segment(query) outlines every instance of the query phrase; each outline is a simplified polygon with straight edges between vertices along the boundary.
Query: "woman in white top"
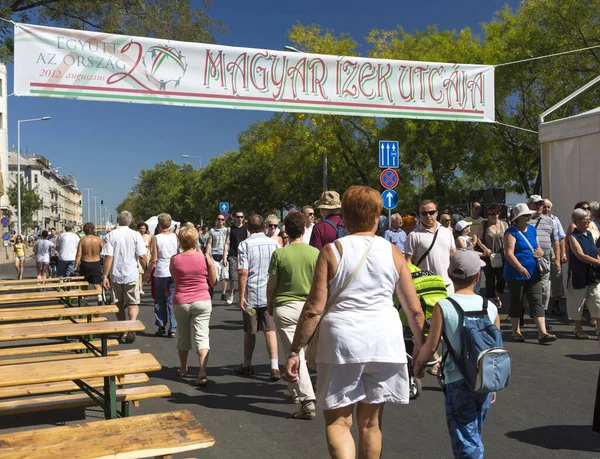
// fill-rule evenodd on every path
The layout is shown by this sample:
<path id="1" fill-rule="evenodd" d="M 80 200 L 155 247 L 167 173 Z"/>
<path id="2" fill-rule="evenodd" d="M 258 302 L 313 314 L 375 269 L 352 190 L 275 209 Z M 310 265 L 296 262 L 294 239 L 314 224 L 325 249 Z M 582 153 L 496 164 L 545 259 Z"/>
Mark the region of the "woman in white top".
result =
<path id="1" fill-rule="evenodd" d="M 33 250 L 35 257 L 36 262 L 37 278 L 38 280 L 45 279 L 48 268 L 50 261 L 50 249 L 54 247 L 54 244 L 48 240 L 48 231 L 44 229 L 41 233 L 41 238 L 36 241 Z"/>
<path id="2" fill-rule="evenodd" d="M 170 272 L 170 258 L 178 253 L 178 244 L 177 235 L 171 232 L 170 228 L 172 220 L 170 215 L 166 213 L 162 213 L 158 215 L 158 233 L 152 237 L 151 244 L 151 261 L 147 271 L 151 272 L 154 267 L 155 297 L 154 311 L 155 317 L 155 323 L 158 327 L 155 336 L 164 336 L 167 332 L 167 321 L 168 323 L 168 336 L 172 338 L 176 337 L 177 322 L 174 314 L 172 302 L 174 291 L 174 282 Z"/>
<path id="3" fill-rule="evenodd" d="M 472 223 L 464 220 L 460 220 L 455 226 L 455 230 L 457 235 L 456 242 L 457 249 L 461 248 L 466 249 L 473 249 L 477 243 L 477 236 L 470 236 L 471 227 Z"/>
<path id="4" fill-rule="evenodd" d="M 286 365 L 287 376 L 294 382 L 298 382 L 299 352 L 310 339 L 328 303 L 328 310 L 321 323 L 317 357 L 317 405 L 322 407 L 326 425 L 326 437 L 331 457 L 352 459 L 356 456 L 354 442 L 350 431 L 355 404 L 359 436 L 359 457 L 380 457 L 382 444 L 380 421 L 385 402 L 409 403 L 409 377 L 401 322 L 392 298 L 395 291 L 406 311 L 411 329 L 415 337 L 415 356 L 422 345 L 424 316 L 406 262 L 400 250 L 382 238 L 375 236 L 383 204 L 380 194 L 371 188 L 362 186 L 352 186 L 342 196 L 342 212 L 349 235 L 325 246 L 319 256 L 310 293 L 300 316 Z"/>

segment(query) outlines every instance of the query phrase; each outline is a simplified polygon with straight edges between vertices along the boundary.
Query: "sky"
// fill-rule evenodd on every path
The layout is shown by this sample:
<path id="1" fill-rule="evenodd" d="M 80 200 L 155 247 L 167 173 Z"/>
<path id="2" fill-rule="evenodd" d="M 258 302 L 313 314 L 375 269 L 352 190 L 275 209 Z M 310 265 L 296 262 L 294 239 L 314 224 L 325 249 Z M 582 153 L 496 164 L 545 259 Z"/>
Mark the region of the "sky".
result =
<path id="1" fill-rule="evenodd" d="M 21 124 L 21 149 L 23 153 L 44 155 L 64 174 L 71 173 L 76 177 L 79 189 L 93 188 L 90 194 L 104 200 L 105 207 L 112 210 L 126 197 L 141 169 L 152 169 L 156 163 L 171 159 L 180 164 L 190 160 L 196 168 L 200 165 L 198 159 L 183 159 L 182 154 L 200 156 L 204 166 L 214 157 L 238 148 L 238 135 L 256 121 L 264 121 L 272 116 L 273 112 L 68 100 L 28 97 L 8 97 L 9 148 L 17 145 L 17 120 L 51 116 L 50 121 Z M 515 9 L 520 4 L 519 0 L 431 0 L 427 1 L 385 0 L 305 0 L 301 2 L 282 2 L 278 0 L 216 0 L 209 16 L 220 21 L 228 28 L 226 33 L 216 35 L 217 44 L 279 50 L 288 44 L 287 35 L 294 23 L 316 24 L 337 34 L 346 33 L 362 44 L 369 31 L 375 28 L 391 30 L 401 26 L 407 31 L 421 30 L 430 25 L 437 25 L 440 30 L 460 30 L 468 26 L 477 34 L 481 34 L 481 24 L 491 20 L 495 12 L 508 5 Z M 13 91 L 13 67 L 10 63 L 7 67 L 8 77 L 8 95 Z M 87 192 L 83 191 L 83 206 L 87 210 Z"/>

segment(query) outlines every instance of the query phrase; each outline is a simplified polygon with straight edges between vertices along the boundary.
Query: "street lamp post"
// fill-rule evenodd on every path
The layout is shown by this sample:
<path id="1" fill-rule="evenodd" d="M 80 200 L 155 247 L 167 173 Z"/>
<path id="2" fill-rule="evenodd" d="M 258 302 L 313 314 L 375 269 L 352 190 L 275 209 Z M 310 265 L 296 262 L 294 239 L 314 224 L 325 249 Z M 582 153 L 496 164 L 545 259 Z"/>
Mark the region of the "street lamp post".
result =
<path id="1" fill-rule="evenodd" d="M 17 199 L 18 230 L 18 234 L 22 236 L 22 226 L 21 203 L 21 191 L 20 158 L 21 154 L 20 147 L 20 135 L 21 123 L 27 122 L 40 121 L 50 120 L 52 117 L 43 117 L 39 118 L 30 119 L 22 120 L 18 120 L 18 124 L 17 155 L 17 190 L 18 194 Z"/>
<path id="2" fill-rule="evenodd" d="M 323 192 L 327 191 L 328 181 L 328 163 L 327 150 L 324 150 L 323 155 L 322 163 L 323 173 Z M 291 46 L 284 46 L 284 51 L 304 54 L 304 52 L 297 49 Z"/>
<path id="3" fill-rule="evenodd" d="M 199 163 L 199 169 L 202 169 L 202 160 L 201 156 L 197 156 L 193 155 L 182 154 L 181 157 L 184 158 L 193 158 L 198 159 Z"/>
<path id="4" fill-rule="evenodd" d="M 94 226 L 97 226 L 97 199 L 100 197 L 96 196 L 93 196 L 94 200 Z"/>
<path id="5" fill-rule="evenodd" d="M 90 222 L 91 222 L 90 205 L 90 191 L 94 190 L 86 187 L 85 191 L 87 191 L 87 205 L 88 217 L 87 221 Z"/>

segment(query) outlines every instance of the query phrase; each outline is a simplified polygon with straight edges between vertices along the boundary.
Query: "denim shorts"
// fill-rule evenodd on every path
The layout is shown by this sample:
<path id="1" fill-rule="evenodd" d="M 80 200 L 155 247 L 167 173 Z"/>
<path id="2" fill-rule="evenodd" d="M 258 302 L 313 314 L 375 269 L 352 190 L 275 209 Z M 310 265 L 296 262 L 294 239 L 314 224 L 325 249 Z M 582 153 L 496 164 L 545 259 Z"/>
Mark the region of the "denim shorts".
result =
<path id="1" fill-rule="evenodd" d="M 444 385 L 445 405 L 447 422 L 454 458 L 467 458 L 478 459 L 484 457 L 484 446 L 481 439 L 482 433 L 482 426 L 490 406 L 493 395 L 492 393 L 482 394 L 476 393 L 469 389 L 464 379 Z"/>

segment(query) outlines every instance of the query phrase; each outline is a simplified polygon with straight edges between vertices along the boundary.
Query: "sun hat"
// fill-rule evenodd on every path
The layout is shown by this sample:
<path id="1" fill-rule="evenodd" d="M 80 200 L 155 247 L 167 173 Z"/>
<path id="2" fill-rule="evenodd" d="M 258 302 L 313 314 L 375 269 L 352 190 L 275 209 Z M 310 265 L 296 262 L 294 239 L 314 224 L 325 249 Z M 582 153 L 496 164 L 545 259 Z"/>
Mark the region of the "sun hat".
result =
<path id="1" fill-rule="evenodd" d="M 511 217 L 510 219 L 511 223 L 515 221 L 518 217 L 525 215 L 530 215 L 530 216 L 537 213 L 538 212 L 530 210 L 527 204 L 523 203 L 519 203 L 512 209 L 511 213 Z"/>
<path id="2" fill-rule="evenodd" d="M 320 209 L 336 209 L 341 208 L 341 200 L 339 194 L 335 191 L 326 191 L 322 193 L 322 194 L 319 200 L 315 202 L 315 208 Z"/>
<path id="3" fill-rule="evenodd" d="M 466 279 L 477 274 L 485 264 L 481 259 L 478 252 L 471 249 L 459 249 L 450 257 L 450 264 L 448 269 L 448 273 L 451 278 L 460 279 Z"/>
<path id="4" fill-rule="evenodd" d="M 536 203 L 543 202 L 543 198 L 539 195 L 532 195 L 528 198 L 527 203 L 528 204 L 532 204 Z"/>
<path id="5" fill-rule="evenodd" d="M 472 222 L 468 222 L 464 220 L 460 220 L 460 221 L 456 223 L 455 228 L 457 232 L 461 232 L 467 227 L 472 225 Z"/>

